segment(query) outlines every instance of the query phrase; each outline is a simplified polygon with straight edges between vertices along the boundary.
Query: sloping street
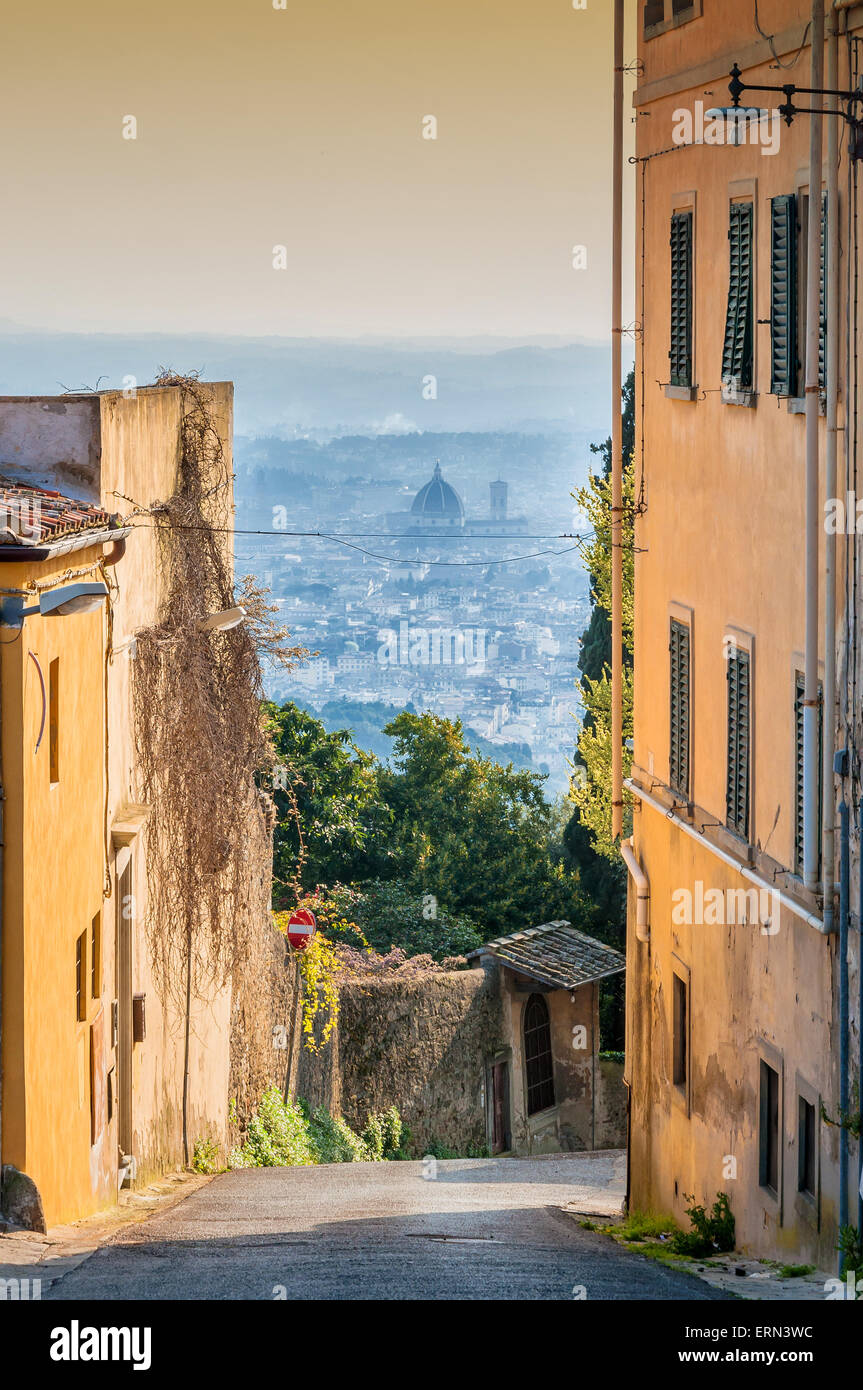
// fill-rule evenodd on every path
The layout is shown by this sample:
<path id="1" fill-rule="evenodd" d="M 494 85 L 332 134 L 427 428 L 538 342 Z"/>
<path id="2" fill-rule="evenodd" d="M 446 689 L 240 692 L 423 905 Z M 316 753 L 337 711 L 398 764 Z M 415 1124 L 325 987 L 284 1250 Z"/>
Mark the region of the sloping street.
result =
<path id="1" fill-rule="evenodd" d="M 617 1151 L 549 1158 L 370 1163 L 234 1171 L 219 1176 L 168 1211 L 122 1231 L 76 1267 L 53 1276 L 51 1257 L 20 1273 L 42 1278 L 43 1300 L 179 1299 L 316 1300 L 338 1299 L 523 1300 L 707 1300 L 721 1297 L 698 1280 L 672 1271 L 622 1249 L 597 1232 L 582 1229 L 577 1214 L 612 1215 L 619 1211 L 625 1184 L 625 1156 Z"/>

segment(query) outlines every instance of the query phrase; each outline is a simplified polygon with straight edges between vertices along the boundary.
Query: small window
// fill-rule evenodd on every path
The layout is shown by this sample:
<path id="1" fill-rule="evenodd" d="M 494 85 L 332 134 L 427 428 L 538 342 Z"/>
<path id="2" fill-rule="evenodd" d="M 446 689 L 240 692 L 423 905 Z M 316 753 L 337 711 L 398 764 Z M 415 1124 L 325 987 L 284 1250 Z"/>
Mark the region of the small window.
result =
<path id="1" fill-rule="evenodd" d="M 693 387 L 692 347 L 693 329 L 693 214 L 690 210 L 674 213 L 671 220 L 671 294 L 670 317 L 670 385 L 680 387 Z"/>
<path id="2" fill-rule="evenodd" d="M 804 706 L 805 684 L 803 673 L 796 674 L 795 693 L 795 823 L 794 868 L 796 874 L 802 875 L 804 858 L 804 779 L 803 775 L 804 761 L 803 751 L 804 747 Z M 820 681 L 818 687 L 819 709 L 818 748 L 818 805 L 821 806 L 823 781 L 822 753 L 823 741 L 823 688 Z M 818 824 L 818 864 L 820 875 L 822 832 L 821 817 L 819 813 Z"/>
<path id="3" fill-rule="evenodd" d="M 759 1147 L 759 1181 L 761 1186 L 770 1190 L 775 1195 L 779 1194 L 779 1090 L 780 1082 L 779 1073 L 762 1059 L 760 1066 Z"/>
<path id="4" fill-rule="evenodd" d="M 744 839 L 749 839 L 750 809 L 750 654 L 735 644 L 729 648 L 727 660 L 727 761 L 726 825 Z"/>
<path id="5" fill-rule="evenodd" d="M 798 1191 L 812 1197 L 816 1194 L 817 1171 L 816 1156 L 816 1113 L 814 1104 L 809 1103 L 803 1096 L 798 1096 Z"/>
<path id="6" fill-rule="evenodd" d="M 673 1083 L 682 1089 L 686 1089 L 688 1076 L 688 1013 L 687 984 L 685 980 L 675 973 L 673 977 Z"/>
<path id="7" fill-rule="evenodd" d="M 59 659 L 55 659 L 50 663 L 49 672 L 49 774 L 51 784 L 59 783 Z"/>
<path id="8" fill-rule="evenodd" d="M 86 1020 L 87 1012 L 86 979 L 87 938 L 85 931 L 76 941 L 76 972 L 75 976 L 76 986 L 76 1017 L 79 1022 Z"/>
<path id="9" fill-rule="evenodd" d="M 665 4 L 664 0 L 646 0 L 644 12 L 644 26 L 646 30 L 663 23 L 665 19 Z"/>
<path id="10" fill-rule="evenodd" d="M 729 272 L 728 293 L 722 364 L 722 386 L 733 393 L 752 390 L 754 361 L 753 348 L 753 254 L 754 212 L 752 202 L 737 202 L 730 205 L 729 222 Z"/>
<path id="11" fill-rule="evenodd" d="M 545 999 L 540 994 L 532 994 L 528 1000 L 524 1016 L 524 1045 L 527 1081 L 527 1114 L 532 1115 L 555 1105 L 553 1077 L 553 1062 L 549 1013 Z"/>
<path id="12" fill-rule="evenodd" d="M 672 618 L 670 625 L 670 726 L 669 781 L 672 788 L 688 798 L 689 792 L 690 704 L 690 631 L 688 626 Z"/>
<path id="13" fill-rule="evenodd" d="M 97 913 L 94 917 L 91 926 L 91 995 L 93 999 L 97 999 L 101 996 L 102 990 L 101 934 L 101 913 Z"/>

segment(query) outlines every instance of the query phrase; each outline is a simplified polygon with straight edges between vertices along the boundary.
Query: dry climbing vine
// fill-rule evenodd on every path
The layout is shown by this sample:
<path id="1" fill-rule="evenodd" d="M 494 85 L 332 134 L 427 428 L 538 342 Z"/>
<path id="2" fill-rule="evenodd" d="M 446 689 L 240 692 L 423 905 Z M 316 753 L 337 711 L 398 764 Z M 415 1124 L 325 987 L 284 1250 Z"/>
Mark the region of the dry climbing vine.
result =
<path id="1" fill-rule="evenodd" d="M 248 957 L 268 908 L 272 862 L 271 837 L 275 813 L 272 800 L 258 789 L 255 776 L 273 767 L 274 755 L 261 721 L 261 654 L 291 665 L 303 652 L 288 645 L 288 633 L 274 625 L 265 593 L 251 581 L 235 594 L 231 557 L 231 475 L 207 387 L 196 378 L 162 371 L 155 385 L 179 387 L 182 395 L 177 488 L 171 497 L 150 510 L 156 530 L 163 596 L 156 624 L 138 632 L 133 691 L 141 799 L 151 807 L 148 829 L 148 935 L 155 973 L 163 989 L 174 997 L 206 994 L 224 984 Z M 230 630 L 203 630 L 201 619 L 240 603 L 247 609 L 248 621 Z"/>

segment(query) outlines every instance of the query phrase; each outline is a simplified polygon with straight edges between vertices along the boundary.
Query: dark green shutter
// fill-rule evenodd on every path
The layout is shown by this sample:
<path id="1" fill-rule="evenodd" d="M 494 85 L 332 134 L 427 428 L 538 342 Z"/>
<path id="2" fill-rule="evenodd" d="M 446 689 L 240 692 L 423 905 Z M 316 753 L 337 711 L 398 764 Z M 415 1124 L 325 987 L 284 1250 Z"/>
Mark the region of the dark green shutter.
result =
<path id="1" fill-rule="evenodd" d="M 726 818 L 728 827 L 748 841 L 749 833 L 750 733 L 750 662 L 748 652 L 735 647 L 729 655 L 727 663 L 728 717 Z"/>
<path id="2" fill-rule="evenodd" d="M 796 677 L 794 714 L 795 730 L 795 820 L 794 871 L 802 876 L 804 855 L 804 730 L 804 705 L 805 687 L 804 676 L 799 672 Z M 823 747 L 823 686 L 819 681 L 818 692 L 819 703 L 818 748 L 818 805 L 822 805 L 823 771 L 822 759 Z M 818 846 L 819 874 L 821 858 L 822 832 L 821 818 L 819 814 Z"/>
<path id="3" fill-rule="evenodd" d="M 753 292 L 753 205 L 749 203 L 733 203 L 730 207 L 729 236 L 729 285 L 722 368 L 722 385 L 734 390 L 746 390 L 752 388 L 753 360 L 753 328 L 752 324 Z"/>
<path id="4" fill-rule="evenodd" d="M 671 224 L 671 297 L 670 364 L 670 383 L 674 386 L 692 387 L 692 303 L 693 213 L 688 211 L 673 214 Z"/>
<path id="5" fill-rule="evenodd" d="M 818 381 L 820 392 L 826 391 L 826 335 L 827 313 L 827 294 L 828 220 L 827 197 L 826 192 L 822 195 L 819 275 L 819 348 Z"/>
<path id="6" fill-rule="evenodd" d="M 671 619 L 669 648 L 670 656 L 670 730 L 669 779 L 671 787 L 688 797 L 689 791 L 690 701 L 690 632 L 688 626 Z"/>
<path id="7" fill-rule="evenodd" d="M 772 346 L 771 393 L 788 398 L 795 395 L 798 375 L 797 342 L 797 200 L 795 194 L 772 198 L 771 207 L 771 340 Z"/>

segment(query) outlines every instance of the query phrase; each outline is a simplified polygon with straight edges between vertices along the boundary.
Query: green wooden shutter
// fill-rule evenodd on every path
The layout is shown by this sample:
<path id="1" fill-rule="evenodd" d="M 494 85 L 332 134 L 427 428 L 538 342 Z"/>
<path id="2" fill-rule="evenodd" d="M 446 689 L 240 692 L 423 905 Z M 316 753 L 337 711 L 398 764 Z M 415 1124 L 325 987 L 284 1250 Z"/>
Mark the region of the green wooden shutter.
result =
<path id="1" fill-rule="evenodd" d="M 794 865 L 795 872 L 801 873 L 803 865 L 804 828 L 804 810 L 803 749 L 804 745 L 803 720 L 804 678 L 799 673 L 796 678 L 794 715 L 795 721 L 795 820 Z"/>
<path id="2" fill-rule="evenodd" d="M 690 701 L 690 632 L 688 626 L 671 619 L 669 648 L 670 656 L 670 731 L 669 776 L 670 786 L 689 798 Z"/>
<path id="3" fill-rule="evenodd" d="M 827 313 L 827 294 L 828 220 L 827 197 L 826 192 L 822 194 L 819 275 L 819 349 L 818 382 L 820 391 L 826 391 L 826 335 Z"/>
<path id="4" fill-rule="evenodd" d="M 771 207 L 771 394 L 788 397 L 796 395 L 798 373 L 797 342 L 797 200 L 795 194 L 772 198 Z"/>
<path id="5" fill-rule="evenodd" d="M 751 390 L 753 373 L 753 329 L 752 325 L 753 289 L 752 261 L 753 257 L 753 205 L 749 203 L 734 203 L 730 205 L 729 237 L 729 284 L 722 368 L 722 384 L 732 390 Z"/>
<path id="6" fill-rule="evenodd" d="M 802 874 L 804 854 L 804 781 L 803 766 L 804 734 L 803 730 L 805 685 L 803 674 L 798 673 L 796 678 L 794 714 L 795 732 L 795 820 L 794 869 L 797 874 Z M 819 707 L 818 740 L 818 805 L 822 805 L 823 771 L 822 755 L 823 751 L 823 686 L 819 681 L 818 690 Z M 820 874 L 822 838 L 822 824 L 819 814 L 818 835 L 818 857 Z"/>
<path id="7" fill-rule="evenodd" d="M 728 719 L 726 819 L 728 827 L 748 841 L 749 833 L 750 733 L 750 668 L 749 653 L 736 648 L 729 656 L 727 663 Z"/>
<path id="8" fill-rule="evenodd" d="M 669 356 L 671 386 L 692 387 L 692 302 L 693 216 L 691 211 L 674 213 L 671 222 L 671 323 Z"/>

